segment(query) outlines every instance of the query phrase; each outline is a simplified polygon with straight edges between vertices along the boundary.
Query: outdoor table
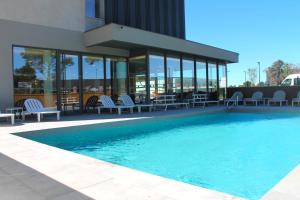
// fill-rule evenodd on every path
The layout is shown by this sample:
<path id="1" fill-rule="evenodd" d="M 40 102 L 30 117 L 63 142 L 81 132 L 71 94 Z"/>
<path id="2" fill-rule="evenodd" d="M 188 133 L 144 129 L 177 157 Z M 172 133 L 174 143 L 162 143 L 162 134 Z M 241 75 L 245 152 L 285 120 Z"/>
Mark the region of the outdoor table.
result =
<path id="1" fill-rule="evenodd" d="M 15 115 L 17 119 L 21 119 L 21 116 L 23 111 L 23 107 L 10 107 L 12 108 L 7 108 L 4 110 L 8 113 L 15 114 Z"/>

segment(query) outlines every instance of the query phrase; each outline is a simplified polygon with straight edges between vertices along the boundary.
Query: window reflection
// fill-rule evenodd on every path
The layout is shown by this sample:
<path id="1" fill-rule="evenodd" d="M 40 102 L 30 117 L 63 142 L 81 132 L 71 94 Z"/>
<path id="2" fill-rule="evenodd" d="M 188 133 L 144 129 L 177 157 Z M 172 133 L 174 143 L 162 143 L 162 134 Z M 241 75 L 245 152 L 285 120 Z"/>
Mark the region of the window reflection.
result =
<path id="1" fill-rule="evenodd" d="M 99 97 L 99 96 L 104 94 L 104 62 L 103 57 L 89 56 L 84 56 L 82 57 L 83 67 L 83 101 L 84 105 L 86 105 L 88 101 L 92 96 L 96 96 Z"/>
<path id="2" fill-rule="evenodd" d="M 183 92 L 186 93 L 193 93 L 195 88 L 194 81 L 194 61 L 190 59 L 183 59 Z"/>
<path id="3" fill-rule="evenodd" d="M 217 67 L 216 63 L 210 62 L 208 64 L 208 79 L 209 83 L 208 85 L 209 91 L 209 95 L 211 99 L 217 99 Z"/>
<path id="4" fill-rule="evenodd" d="M 62 110 L 65 111 L 72 111 L 79 110 L 79 104 L 80 100 L 79 91 L 79 69 L 78 62 L 79 60 L 77 55 L 62 54 L 61 63 L 61 100 Z"/>
<path id="5" fill-rule="evenodd" d="M 223 99 L 226 98 L 226 94 L 227 82 L 227 78 L 226 71 L 227 69 L 225 64 L 219 64 L 219 69 L 218 67 L 219 73 L 218 72 L 219 76 L 219 99 Z"/>
<path id="6" fill-rule="evenodd" d="M 55 107 L 56 105 L 57 94 L 56 85 L 56 52 L 51 50 L 45 50 L 41 49 L 31 48 L 13 47 L 13 60 L 14 84 L 15 102 L 17 106 L 23 105 L 24 101 L 29 98 L 33 98 L 37 99 L 41 101 L 45 107 Z"/>
<path id="7" fill-rule="evenodd" d="M 122 94 L 127 94 L 127 64 L 126 59 L 121 58 L 117 58 L 111 57 L 112 58 L 107 58 L 106 63 L 106 71 L 107 87 L 112 89 L 112 91 L 111 93 L 114 100 L 117 100 L 119 96 L 124 95 Z M 109 83 L 110 78 L 112 81 Z M 108 76 L 109 74 L 110 76 L 110 77 Z"/>
<path id="8" fill-rule="evenodd" d="M 207 86 L 206 69 L 206 61 L 202 61 L 198 60 L 197 62 L 196 60 L 196 67 L 197 83 L 197 92 L 200 93 L 198 92 L 202 93 L 206 93 L 207 91 Z"/>
<path id="9" fill-rule="evenodd" d="M 165 92 L 165 78 L 164 61 L 164 57 L 162 56 L 154 55 L 150 55 L 149 58 L 149 70 L 150 88 L 150 98 L 152 99 L 158 95 L 160 94 L 164 94 Z"/>
<path id="10" fill-rule="evenodd" d="M 181 81 L 180 64 L 180 60 L 179 58 L 171 57 L 167 57 L 167 93 L 170 94 L 181 94 Z"/>
<path id="11" fill-rule="evenodd" d="M 85 0 L 85 8 L 86 16 L 88 17 L 95 18 L 96 16 L 96 0 Z"/>
<path id="12" fill-rule="evenodd" d="M 129 90 L 130 96 L 138 103 L 147 101 L 146 100 L 146 75 L 147 71 L 146 62 L 146 56 L 141 56 L 137 57 L 131 58 L 129 60 Z"/>

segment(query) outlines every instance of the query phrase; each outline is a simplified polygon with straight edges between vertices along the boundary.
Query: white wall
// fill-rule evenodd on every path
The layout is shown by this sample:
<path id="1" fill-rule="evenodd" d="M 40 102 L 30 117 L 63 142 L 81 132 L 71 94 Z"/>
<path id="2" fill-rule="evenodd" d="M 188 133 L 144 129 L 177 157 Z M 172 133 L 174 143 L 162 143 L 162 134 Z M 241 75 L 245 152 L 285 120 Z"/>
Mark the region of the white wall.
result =
<path id="1" fill-rule="evenodd" d="M 51 27 L 62 28 L 70 30 L 79 31 L 84 31 L 85 27 L 85 5 L 84 0 L 0 0 L 0 19 L 5 19 L 15 21 L 47 26 Z"/>

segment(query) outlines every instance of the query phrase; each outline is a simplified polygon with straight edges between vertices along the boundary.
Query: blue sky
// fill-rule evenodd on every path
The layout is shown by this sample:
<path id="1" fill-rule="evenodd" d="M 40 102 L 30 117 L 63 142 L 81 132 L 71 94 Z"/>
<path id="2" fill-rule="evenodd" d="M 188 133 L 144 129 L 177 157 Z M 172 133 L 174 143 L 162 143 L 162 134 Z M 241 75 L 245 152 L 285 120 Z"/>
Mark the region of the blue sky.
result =
<path id="1" fill-rule="evenodd" d="M 300 0 L 250 0 L 246 1 L 240 0 L 186 0 L 186 27 L 187 39 L 206 44 L 234 51 L 240 53 L 240 62 L 237 64 L 232 64 L 228 66 L 229 74 L 229 85 L 244 83 L 244 71 L 249 68 L 258 67 L 257 61 L 260 61 L 262 68 L 261 72 L 262 76 L 261 80 L 265 80 L 265 74 L 262 70 L 269 66 L 276 60 L 281 59 L 289 63 L 300 64 L 300 27 L 299 23 L 300 17 Z"/>

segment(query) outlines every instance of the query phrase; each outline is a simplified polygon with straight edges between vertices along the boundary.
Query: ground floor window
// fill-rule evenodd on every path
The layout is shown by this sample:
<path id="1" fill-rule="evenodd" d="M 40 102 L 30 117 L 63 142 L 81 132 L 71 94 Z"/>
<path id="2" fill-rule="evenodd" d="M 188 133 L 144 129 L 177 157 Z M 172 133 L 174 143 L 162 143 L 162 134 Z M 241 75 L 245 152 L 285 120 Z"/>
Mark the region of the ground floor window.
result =
<path id="1" fill-rule="evenodd" d="M 26 99 L 33 98 L 40 100 L 46 107 L 55 107 L 57 101 L 56 72 L 57 64 L 56 55 L 56 51 L 39 49 L 31 48 L 15 47 L 13 50 L 13 64 L 14 86 L 15 102 L 16 106 L 22 105 Z"/>
<path id="2" fill-rule="evenodd" d="M 226 63 L 220 62 L 213 62 L 209 60 L 194 59 L 192 56 L 184 55 L 152 53 L 125 59 L 127 58 L 97 55 L 90 55 L 82 53 L 73 53 L 62 51 L 35 48 L 19 47 L 13 47 L 13 66 L 14 84 L 15 102 L 16 106 L 22 105 L 26 99 L 33 98 L 40 100 L 45 107 L 59 107 L 62 111 L 71 112 L 85 110 L 90 99 L 95 99 L 91 102 L 98 102 L 97 98 L 103 95 L 110 95 L 116 102 L 122 94 L 129 94 L 136 103 L 141 103 L 148 102 L 160 94 L 176 94 L 178 100 L 182 100 L 186 98 L 191 98 L 193 93 L 208 93 L 211 99 L 222 99 L 226 97 L 227 78 L 226 67 Z"/>
<path id="3" fill-rule="evenodd" d="M 181 93 L 181 71 L 180 62 L 180 58 L 175 57 L 171 56 L 168 56 L 167 59 L 167 93 L 169 94 L 173 94 L 180 95 Z"/>
<path id="4" fill-rule="evenodd" d="M 83 56 L 82 59 L 82 70 L 83 86 L 82 90 L 83 94 L 83 104 L 85 107 L 91 105 L 88 105 L 91 101 L 94 96 L 100 97 L 98 96 L 104 95 L 105 91 L 104 90 L 105 81 L 104 77 L 104 58 L 101 56 Z"/>
<path id="5" fill-rule="evenodd" d="M 149 58 L 149 68 L 150 94 L 150 98 L 152 99 L 158 95 L 160 94 L 164 94 L 165 92 L 165 72 L 164 65 L 165 67 L 164 61 L 164 57 L 159 55 L 150 55 Z"/>
<path id="6" fill-rule="evenodd" d="M 225 64 L 219 64 L 218 68 L 219 82 L 219 99 L 222 99 L 226 98 L 227 94 L 226 95 L 227 83 L 227 68 Z"/>
<path id="7" fill-rule="evenodd" d="M 185 95 L 183 96 L 191 96 L 188 94 L 192 94 L 195 90 L 195 78 L 194 63 L 193 59 L 189 59 L 187 58 L 182 60 L 182 66 L 183 84 L 183 92 Z"/>
<path id="8" fill-rule="evenodd" d="M 198 60 L 196 62 L 196 75 L 197 89 L 197 93 L 206 93 L 207 91 L 207 82 L 206 65 L 206 61 Z"/>
<path id="9" fill-rule="evenodd" d="M 61 83 L 60 92 L 60 97 L 61 107 L 63 111 L 72 111 L 79 110 L 80 108 L 80 95 L 79 86 L 80 88 L 79 81 L 80 83 L 79 74 L 79 60 L 78 55 L 64 54 L 61 55 L 60 76 Z"/>
<path id="10" fill-rule="evenodd" d="M 208 65 L 208 88 L 209 98 L 213 99 L 217 99 L 217 92 L 218 86 L 217 88 L 218 83 L 217 70 L 217 64 L 213 62 L 209 62 Z"/>
<path id="11" fill-rule="evenodd" d="M 112 58 L 107 58 L 107 67 L 111 69 L 112 89 L 112 96 L 114 100 L 118 100 L 118 97 L 122 95 L 127 94 L 127 86 L 128 82 L 127 75 L 127 63 L 126 59 L 121 58 L 111 57 Z"/>
<path id="12" fill-rule="evenodd" d="M 147 79 L 147 71 L 146 54 L 142 56 L 134 57 L 129 59 L 129 93 L 133 100 L 138 103 L 143 103 L 147 101 L 146 96 L 147 98 L 147 87 L 146 89 L 147 83 L 146 85 Z"/>

